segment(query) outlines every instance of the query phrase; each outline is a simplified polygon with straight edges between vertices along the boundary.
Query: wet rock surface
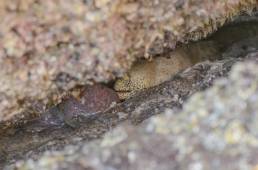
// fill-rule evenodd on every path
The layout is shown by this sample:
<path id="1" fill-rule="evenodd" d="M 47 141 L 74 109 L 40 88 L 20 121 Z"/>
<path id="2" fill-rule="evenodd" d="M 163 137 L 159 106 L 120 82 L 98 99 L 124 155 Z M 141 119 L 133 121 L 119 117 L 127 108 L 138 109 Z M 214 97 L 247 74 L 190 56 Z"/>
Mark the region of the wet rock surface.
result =
<path id="1" fill-rule="evenodd" d="M 228 78 L 223 78 L 219 80 L 210 88 L 202 92 L 195 93 L 184 105 L 182 111 L 175 111 L 171 104 L 164 106 L 165 110 L 159 110 L 164 114 L 153 117 L 137 127 L 130 125 L 126 125 L 116 128 L 106 135 L 103 139 L 94 141 L 87 144 L 71 145 L 58 152 L 54 151 L 45 153 L 39 159 L 34 161 L 30 159 L 24 162 L 20 162 L 16 164 L 16 169 L 129 169 L 183 169 L 235 169 L 248 170 L 257 168 L 258 161 L 256 156 L 258 144 L 257 133 L 257 118 L 258 114 L 257 110 L 258 88 L 258 61 L 257 59 L 258 53 L 250 53 L 245 61 L 235 65 Z M 205 75 L 202 70 L 198 75 L 203 75 L 204 85 L 212 79 L 218 73 L 223 73 L 222 69 L 216 70 L 218 63 L 210 64 Z M 165 88 L 169 83 L 176 80 L 172 80 L 156 87 L 163 92 L 172 90 L 174 88 Z M 141 106 L 135 107 L 139 110 L 145 110 L 151 106 L 149 103 L 149 107 Z M 152 104 L 158 106 L 162 102 L 157 95 L 156 101 L 160 101 Z M 147 101 L 151 98 L 140 98 L 140 94 L 137 99 Z M 200 82 L 192 84 L 193 87 L 199 86 Z M 232 64 L 224 62 L 224 67 Z M 137 100 L 132 98 L 131 103 Z M 12 169 L 12 167 L 6 167 L 6 169 Z M 197 70 L 195 66 L 192 70 Z M 151 112 L 150 108 L 147 112 Z"/>

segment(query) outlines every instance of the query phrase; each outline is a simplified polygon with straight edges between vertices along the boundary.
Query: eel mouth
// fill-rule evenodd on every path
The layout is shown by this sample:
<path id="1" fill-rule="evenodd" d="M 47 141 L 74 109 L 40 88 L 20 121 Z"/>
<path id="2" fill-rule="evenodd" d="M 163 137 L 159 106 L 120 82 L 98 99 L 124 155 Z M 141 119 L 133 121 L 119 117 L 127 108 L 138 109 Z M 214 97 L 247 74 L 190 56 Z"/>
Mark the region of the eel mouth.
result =
<path id="1" fill-rule="evenodd" d="M 127 90 L 116 90 L 117 96 L 118 94 L 119 99 L 123 101 L 129 97 L 132 92 L 133 91 Z"/>
<path id="2" fill-rule="evenodd" d="M 132 90 L 114 90 L 118 93 L 127 93 L 132 92 Z"/>
<path id="3" fill-rule="evenodd" d="M 120 99 L 126 99 L 123 97 L 120 96 L 129 96 L 131 92 L 132 94 L 132 91 L 116 91 L 116 92 Z"/>

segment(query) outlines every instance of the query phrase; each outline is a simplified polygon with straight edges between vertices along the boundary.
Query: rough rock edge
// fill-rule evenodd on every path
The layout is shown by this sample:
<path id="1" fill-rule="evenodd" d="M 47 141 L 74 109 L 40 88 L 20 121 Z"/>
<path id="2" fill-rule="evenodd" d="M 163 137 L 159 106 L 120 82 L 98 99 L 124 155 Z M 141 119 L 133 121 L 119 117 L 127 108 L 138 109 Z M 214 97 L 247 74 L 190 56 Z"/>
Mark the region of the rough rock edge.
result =
<path id="1" fill-rule="evenodd" d="M 0 16 L 5 19 L 1 26 L 1 35 L 3 36 L 0 47 L 1 85 L 0 91 L 1 95 L 0 106 L 0 123 L 6 126 L 10 126 L 27 114 L 39 114 L 37 110 L 43 110 L 49 104 L 58 102 L 64 91 L 71 89 L 77 85 L 85 83 L 90 79 L 97 81 L 106 81 L 120 75 L 128 69 L 134 59 L 138 57 L 158 55 L 174 48 L 177 42 L 185 42 L 199 39 L 214 31 L 225 22 L 243 11 L 251 11 L 258 3 L 254 0 L 236 0 L 214 1 L 200 0 L 196 1 L 186 0 L 163 1 L 158 4 L 154 4 L 154 0 L 143 0 L 135 2 L 124 0 L 104 1 L 100 0 L 96 1 L 97 8 L 94 8 L 90 5 L 82 6 L 81 1 L 73 1 L 64 3 L 60 1 L 41 1 L 38 5 L 35 12 L 32 0 L 15 1 L 10 4 L 3 0 L 0 4 L 2 10 Z M 61 87 L 61 93 L 57 83 L 53 81 L 56 77 L 63 73 L 69 78 Z M 30 28 L 35 31 L 39 31 L 39 37 L 31 37 L 26 34 L 30 32 Z M 34 13 L 42 8 L 49 9 L 49 17 L 45 17 L 45 13 Z M 77 53 L 81 57 L 78 61 L 70 61 L 69 56 Z M 16 43 L 8 43 L 8 38 L 17 41 Z M 14 118 L 12 117 L 19 113 L 26 113 Z M 33 79 L 31 80 L 28 75 L 32 75 Z M 34 44 L 34 40 L 41 43 Z M 28 52 L 32 54 L 28 59 Z M 71 31 L 66 32 L 64 27 Z M 87 28 L 83 31 L 78 28 Z M 26 41 L 25 46 L 21 42 Z M 66 9 L 71 7 L 72 11 Z M 85 21 L 85 17 L 90 20 Z M 34 28 L 32 23 L 36 23 Z M 19 36 L 13 35 L 13 32 Z M 85 13 L 84 17 L 80 17 Z M 43 33 L 41 26 L 43 25 Z M 11 46 L 15 44 L 19 46 Z M 8 51 L 10 53 L 7 58 Z M 55 55 L 59 57 L 52 57 Z M 3 122 L 7 120 L 11 121 Z"/>
<path id="2" fill-rule="evenodd" d="M 193 94 L 198 91 L 201 91 L 209 87 L 213 84 L 213 81 L 220 77 L 226 77 L 233 64 L 240 61 L 247 60 L 247 58 L 241 58 L 246 55 L 240 55 L 242 56 L 230 58 L 214 62 L 202 62 L 182 72 L 181 72 L 170 80 L 159 85 L 140 92 L 131 98 L 120 104 L 118 104 L 104 112 L 98 114 L 88 115 L 87 111 L 82 113 L 82 115 L 75 113 L 76 119 L 66 119 L 62 108 L 65 104 L 54 108 L 55 112 L 50 111 L 45 113 L 43 116 L 47 116 L 49 119 L 37 119 L 22 126 L 14 127 L 0 133 L 2 137 L 0 140 L 0 166 L 12 164 L 19 160 L 23 160 L 28 158 L 37 159 L 46 151 L 52 150 L 59 150 L 69 144 L 75 144 L 79 145 L 82 142 L 100 138 L 113 127 L 124 121 L 130 121 L 134 124 L 138 124 L 153 115 L 161 113 L 167 108 L 175 110 L 182 107 L 182 104 Z M 53 125 L 54 121 L 58 124 Z"/>
<path id="3" fill-rule="evenodd" d="M 24 162 L 16 163 L 18 169 L 26 170 L 33 169 L 85 169 L 125 169 L 129 170 L 146 169 L 162 169 L 166 170 L 175 168 L 180 170 L 189 169 L 209 169 L 213 170 L 220 169 L 238 169 L 245 170 L 256 169 L 258 166 L 257 152 L 258 144 L 257 132 L 258 116 L 258 68 L 257 53 L 249 54 L 257 58 L 250 61 L 242 63 L 236 64 L 233 68 L 228 79 L 221 79 L 216 82 L 213 87 L 203 92 L 195 93 L 184 106 L 183 110 L 178 113 L 168 110 L 162 115 L 156 116 L 147 121 L 139 127 L 135 127 L 128 125 L 117 128 L 108 134 L 103 139 L 79 146 L 66 147 L 63 152 L 47 152 L 37 161 L 28 160 Z"/>

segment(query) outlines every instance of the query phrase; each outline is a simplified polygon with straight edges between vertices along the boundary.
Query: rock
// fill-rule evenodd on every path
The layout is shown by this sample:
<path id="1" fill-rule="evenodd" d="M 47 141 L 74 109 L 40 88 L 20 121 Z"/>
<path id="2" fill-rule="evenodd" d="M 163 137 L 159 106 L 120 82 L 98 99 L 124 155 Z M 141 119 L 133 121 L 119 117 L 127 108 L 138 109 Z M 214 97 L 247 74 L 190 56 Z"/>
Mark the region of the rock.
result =
<path id="1" fill-rule="evenodd" d="M 65 123 L 66 123 L 71 126 L 74 127 L 78 126 L 81 122 L 85 123 L 92 120 L 92 119 L 96 119 L 96 118 L 99 114 L 100 113 L 105 111 L 120 101 L 118 96 L 115 91 L 103 85 L 99 84 L 95 84 L 93 85 L 88 85 L 83 88 L 81 93 L 79 96 L 80 99 L 78 100 L 71 96 L 64 100 L 57 106 L 61 113 L 63 113 Z"/>
<path id="2" fill-rule="evenodd" d="M 106 82 L 125 73 L 136 58 L 153 56 L 168 52 L 181 42 L 185 43 L 189 40 L 197 40 L 214 31 L 226 21 L 244 11 L 251 11 L 258 3 L 253 0 L 238 0 L 212 1 L 200 0 L 196 1 L 184 0 L 170 1 L 142 0 L 133 2 L 129 0 L 99 1 L 78 1 L 74 0 L 65 2 L 49 0 L 41 1 L 29 0 L 11 1 L 0 0 L 0 33 L 1 37 L 0 44 L 0 85 L 0 121 L 9 127 L 14 124 L 14 115 L 26 113 L 39 104 L 48 105 L 52 103 L 56 104 L 65 93 L 79 84 L 86 84 L 93 80 L 99 82 Z"/>
<path id="3" fill-rule="evenodd" d="M 62 128 L 65 124 L 71 127 L 75 128 L 79 126 L 81 122 L 86 123 L 96 118 L 100 113 L 105 111 L 119 102 L 118 96 L 115 91 L 103 85 L 96 84 L 94 85 L 89 85 L 84 87 L 79 97 L 79 100 L 71 95 L 64 97 L 62 101 L 57 105 L 50 108 L 44 113 L 41 114 L 39 118 L 34 119 L 25 125 L 27 131 L 40 131 L 45 130 L 49 128 Z"/>
<path id="4" fill-rule="evenodd" d="M 57 151 L 47 152 L 37 160 L 29 159 L 15 164 L 17 169 L 27 170 L 32 169 L 91 169 L 95 170 L 110 169 L 119 169 L 136 170 L 147 169 L 151 170 L 162 169 L 164 170 L 175 169 L 183 170 L 188 169 L 206 169 L 215 170 L 219 169 L 238 170 L 245 170 L 256 169 L 258 164 L 257 154 L 258 144 L 257 132 L 258 102 L 258 69 L 257 53 L 252 53 L 248 55 L 251 60 L 241 63 L 239 63 L 234 66 L 228 78 L 223 78 L 215 82 L 214 86 L 204 91 L 194 94 L 185 104 L 181 111 L 173 111 L 168 107 L 161 115 L 153 117 L 141 125 L 137 127 L 130 125 L 120 126 L 109 133 L 102 139 L 79 145 L 73 146 L 67 146 L 63 151 Z M 14 167 L 6 167 L 6 169 L 13 169 Z"/>
<path id="5" fill-rule="evenodd" d="M 61 112 L 65 123 L 70 126 L 75 128 L 79 126 L 81 122 L 87 120 L 86 122 L 93 118 L 94 117 L 96 117 L 96 112 L 91 112 L 91 110 L 86 106 L 82 104 L 76 99 L 73 97 L 70 96 L 65 99 L 59 104 L 57 106 L 60 112 Z"/>
<path id="6" fill-rule="evenodd" d="M 118 96 L 116 92 L 112 89 L 100 84 L 96 84 L 89 86 L 91 85 L 85 86 L 80 95 L 80 102 L 87 107 L 88 111 L 91 112 L 102 112 L 106 110 L 112 106 L 120 101 Z"/>
<path id="7" fill-rule="evenodd" d="M 182 72 L 181 72 L 170 80 L 159 85 L 137 93 L 129 99 L 112 107 L 104 112 L 94 113 L 86 112 L 87 109 L 80 103 L 78 99 L 68 97 L 55 109 L 53 109 L 53 115 L 50 120 L 58 123 L 57 126 L 53 126 L 53 124 L 49 124 L 42 129 L 38 129 L 39 122 L 35 122 L 34 126 L 21 126 L 15 129 L 13 133 L 7 133 L 7 130 L 0 134 L 3 138 L 0 138 L 0 148 L 6 155 L 6 161 L 0 163 L 0 167 L 4 165 L 10 164 L 18 160 L 32 158 L 36 159 L 40 157 L 44 151 L 54 151 L 62 149 L 69 144 L 77 144 L 78 147 L 85 141 L 89 141 L 93 139 L 98 139 L 102 137 L 104 133 L 109 131 L 115 126 L 124 121 L 130 122 L 134 124 L 139 124 L 153 115 L 165 112 L 168 108 L 175 111 L 180 109 L 188 98 L 195 93 L 203 90 L 213 85 L 214 80 L 220 77 L 226 77 L 232 65 L 237 62 L 250 59 L 254 60 L 257 57 L 256 54 L 241 58 L 230 58 L 214 62 L 207 62 L 200 63 Z M 166 131 L 165 127 L 162 128 Z"/>

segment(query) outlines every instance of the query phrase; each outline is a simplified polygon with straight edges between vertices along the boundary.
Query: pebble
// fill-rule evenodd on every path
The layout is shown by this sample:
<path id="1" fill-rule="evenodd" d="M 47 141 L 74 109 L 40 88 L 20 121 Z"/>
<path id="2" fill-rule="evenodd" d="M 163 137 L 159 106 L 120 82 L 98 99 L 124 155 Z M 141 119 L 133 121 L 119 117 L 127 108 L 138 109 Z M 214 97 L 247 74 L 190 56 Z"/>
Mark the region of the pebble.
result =
<path id="1" fill-rule="evenodd" d="M 107 110 L 110 107 L 116 103 L 117 103 L 120 101 L 118 96 L 116 92 L 112 89 L 100 84 L 94 84 L 96 85 L 89 86 L 85 86 L 85 88 L 82 92 L 80 96 L 80 101 L 87 107 L 88 111 L 93 112 L 99 112 Z"/>
<path id="2" fill-rule="evenodd" d="M 27 127 L 29 131 L 36 131 L 38 132 L 48 128 L 58 127 L 59 128 L 67 125 L 74 128 L 79 127 L 81 123 L 86 123 L 95 119 L 96 119 L 99 113 L 103 112 L 115 104 L 119 102 L 119 98 L 115 91 L 103 85 L 99 84 L 93 85 L 86 85 L 82 90 L 80 94 L 78 99 L 71 95 L 64 97 L 62 101 L 57 105 L 50 108 L 37 119 L 29 124 Z"/>
<path id="3" fill-rule="evenodd" d="M 58 107 L 60 112 L 64 115 L 64 119 L 65 123 L 72 127 L 77 127 L 81 122 L 85 122 L 90 121 L 94 119 L 98 116 L 98 113 L 103 112 L 115 104 L 119 102 L 119 98 L 115 91 L 103 85 L 99 84 L 95 84 L 93 85 L 86 85 L 83 89 L 79 95 L 79 100 L 71 96 L 69 96 L 60 103 L 57 107 Z"/>

